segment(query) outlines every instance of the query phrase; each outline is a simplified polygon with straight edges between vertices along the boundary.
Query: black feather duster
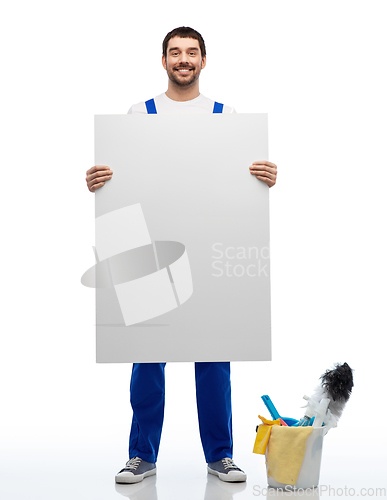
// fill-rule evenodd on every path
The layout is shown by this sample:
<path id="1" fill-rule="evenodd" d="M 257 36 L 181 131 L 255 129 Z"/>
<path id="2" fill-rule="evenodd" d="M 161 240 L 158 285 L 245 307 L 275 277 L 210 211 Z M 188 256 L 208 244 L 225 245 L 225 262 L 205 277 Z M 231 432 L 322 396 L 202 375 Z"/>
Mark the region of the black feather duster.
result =
<path id="1" fill-rule="evenodd" d="M 340 365 L 338 362 L 333 369 L 327 371 L 320 377 L 321 383 L 315 390 L 312 396 L 303 396 L 308 402 L 304 417 L 300 421 L 299 426 L 309 425 L 310 420 L 319 410 L 320 405 L 323 399 L 329 400 L 329 403 L 326 416 L 324 418 L 324 422 L 327 428 L 336 427 L 337 423 L 341 416 L 345 406 L 351 394 L 353 386 L 353 377 L 352 370 L 347 363 Z"/>
<path id="2" fill-rule="evenodd" d="M 346 362 L 341 365 L 338 363 L 334 365 L 334 369 L 326 371 L 320 378 L 322 381 L 321 385 L 331 400 L 343 403 L 347 402 L 351 394 L 353 386 L 353 379 L 352 370 Z"/>

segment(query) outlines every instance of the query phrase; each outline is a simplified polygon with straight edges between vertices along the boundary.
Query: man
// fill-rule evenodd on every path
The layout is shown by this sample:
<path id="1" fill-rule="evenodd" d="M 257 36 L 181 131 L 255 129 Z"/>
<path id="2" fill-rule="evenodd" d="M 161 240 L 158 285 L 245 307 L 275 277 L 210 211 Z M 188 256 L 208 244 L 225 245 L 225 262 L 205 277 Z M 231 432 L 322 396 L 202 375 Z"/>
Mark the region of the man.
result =
<path id="1" fill-rule="evenodd" d="M 169 32 L 163 42 L 162 64 L 168 75 L 168 88 L 166 92 L 151 100 L 134 105 L 130 108 L 129 113 L 165 113 L 169 114 L 192 113 L 226 113 L 235 112 L 232 108 L 213 101 L 199 93 L 199 76 L 206 63 L 206 51 L 203 38 L 198 32 L 190 28 L 182 27 Z M 208 472 L 227 482 L 246 481 L 246 475 L 232 460 L 232 429 L 231 406 L 230 362 L 196 362 L 195 367 L 196 393 L 200 434 Z M 165 363 L 134 363 L 130 387 L 133 416 L 129 444 L 129 460 L 124 468 L 116 476 L 116 483 L 134 483 L 156 473 L 156 464 L 164 413 L 164 373 Z M 249 168 L 251 174 L 271 187 L 276 183 L 277 166 L 267 161 L 255 161 Z M 88 188 L 93 193 L 112 178 L 113 173 L 107 166 L 97 165 L 88 170 L 86 179 Z"/>

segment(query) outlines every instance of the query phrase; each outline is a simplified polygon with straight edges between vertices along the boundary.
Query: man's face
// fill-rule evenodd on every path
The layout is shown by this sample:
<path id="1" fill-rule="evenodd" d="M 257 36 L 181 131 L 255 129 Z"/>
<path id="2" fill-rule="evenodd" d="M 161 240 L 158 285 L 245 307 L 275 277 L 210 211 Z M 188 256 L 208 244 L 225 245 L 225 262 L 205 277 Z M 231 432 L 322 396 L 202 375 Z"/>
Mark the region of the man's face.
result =
<path id="1" fill-rule="evenodd" d="M 162 61 L 164 69 L 166 69 L 169 79 L 176 84 L 180 86 L 189 86 L 195 83 L 199 78 L 201 69 L 205 68 L 206 58 L 202 58 L 199 43 L 196 39 L 174 37 L 169 40 L 167 48 L 167 59 L 163 56 Z"/>

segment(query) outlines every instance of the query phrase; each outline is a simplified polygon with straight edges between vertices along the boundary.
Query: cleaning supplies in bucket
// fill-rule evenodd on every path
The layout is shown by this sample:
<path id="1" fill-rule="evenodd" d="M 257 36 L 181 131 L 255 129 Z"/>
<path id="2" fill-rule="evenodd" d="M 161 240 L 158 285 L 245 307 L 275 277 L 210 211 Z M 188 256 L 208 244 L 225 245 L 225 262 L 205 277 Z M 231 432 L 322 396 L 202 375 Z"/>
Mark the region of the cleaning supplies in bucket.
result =
<path id="1" fill-rule="evenodd" d="M 284 489 L 305 489 L 317 487 L 319 483 L 320 470 L 323 444 L 323 437 L 327 432 L 324 427 L 310 427 L 303 427 L 278 428 L 278 432 L 274 432 L 271 437 L 266 458 L 267 480 L 269 486 Z M 300 436 L 292 435 L 293 432 L 300 432 Z M 308 434 L 302 434 L 304 430 Z"/>
<path id="2" fill-rule="evenodd" d="M 311 427 L 293 427 L 281 425 L 280 419 L 270 421 L 259 415 L 262 422 L 258 429 L 254 446 L 253 453 L 266 454 L 266 461 L 269 485 L 271 485 L 272 479 L 276 482 L 275 486 L 282 485 L 296 485 L 297 481 L 304 458 L 308 438 L 315 430 Z"/>
<path id="3" fill-rule="evenodd" d="M 323 438 L 330 429 L 336 425 L 350 396 L 353 386 L 352 370 L 346 362 L 342 365 L 336 364 L 332 370 L 327 370 L 320 378 L 322 382 L 311 397 L 304 396 L 308 403 L 304 418 L 299 421 L 281 417 L 268 396 L 261 396 L 270 413 L 275 420 L 270 421 L 260 416 L 262 424 L 258 426 L 253 453 L 266 454 L 266 462 L 269 487 L 311 488 L 318 485 L 321 460 Z"/>

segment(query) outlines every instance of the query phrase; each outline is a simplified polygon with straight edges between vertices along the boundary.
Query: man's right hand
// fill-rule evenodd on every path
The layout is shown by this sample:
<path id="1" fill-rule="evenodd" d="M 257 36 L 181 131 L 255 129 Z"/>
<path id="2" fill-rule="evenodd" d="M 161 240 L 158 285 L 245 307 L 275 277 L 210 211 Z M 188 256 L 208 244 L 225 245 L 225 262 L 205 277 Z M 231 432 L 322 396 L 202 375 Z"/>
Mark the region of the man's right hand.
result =
<path id="1" fill-rule="evenodd" d="M 108 166 L 100 165 L 96 165 L 89 169 L 86 173 L 86 178 L 87 186 L 90 192 L 95 192 L 96 189 L 100 188 L 104 185 L 106 181 L 110 180 L 113 174 L 113 170 L 110 170 Z"/>

